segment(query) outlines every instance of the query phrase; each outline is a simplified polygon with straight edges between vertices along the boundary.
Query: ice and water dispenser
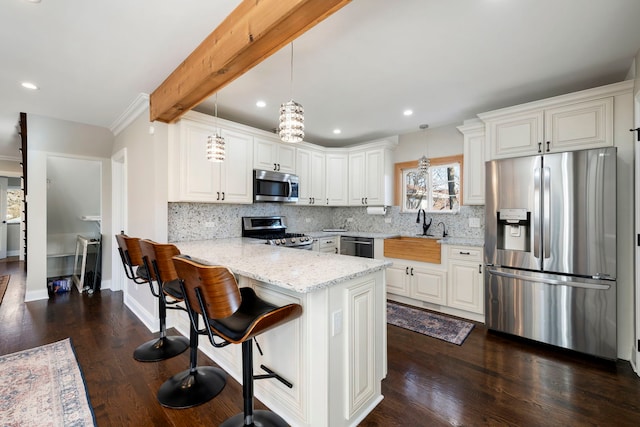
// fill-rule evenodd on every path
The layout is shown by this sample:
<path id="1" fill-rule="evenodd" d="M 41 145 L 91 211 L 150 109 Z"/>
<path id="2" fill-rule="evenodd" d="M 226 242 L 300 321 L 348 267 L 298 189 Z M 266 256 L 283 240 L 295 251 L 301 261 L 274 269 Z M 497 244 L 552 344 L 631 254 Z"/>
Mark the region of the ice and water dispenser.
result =
<path id="1" fill-rule="evenodd" d="M 497 248 L 504 250 L 530 251 L 531 221 L 531 213 L 524 209 L 510 208 L 512 209 L 502 209 L 498 212 L 497 219 L 498 225 Z"/>

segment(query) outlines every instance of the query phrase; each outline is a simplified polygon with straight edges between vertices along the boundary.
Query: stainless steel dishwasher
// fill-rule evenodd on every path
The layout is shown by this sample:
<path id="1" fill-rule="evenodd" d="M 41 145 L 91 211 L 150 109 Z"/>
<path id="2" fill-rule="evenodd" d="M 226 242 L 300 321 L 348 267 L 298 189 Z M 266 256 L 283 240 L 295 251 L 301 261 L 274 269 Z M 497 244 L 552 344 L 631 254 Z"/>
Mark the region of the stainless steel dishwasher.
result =
<path id="1" fill-rule="evenodd" d="M 343 255 L 348 255 L 369 258 L 374 258 L 374 239 L 372 238 L 363 237 L 341 236 L 340 243 L 340 253 Z"/>

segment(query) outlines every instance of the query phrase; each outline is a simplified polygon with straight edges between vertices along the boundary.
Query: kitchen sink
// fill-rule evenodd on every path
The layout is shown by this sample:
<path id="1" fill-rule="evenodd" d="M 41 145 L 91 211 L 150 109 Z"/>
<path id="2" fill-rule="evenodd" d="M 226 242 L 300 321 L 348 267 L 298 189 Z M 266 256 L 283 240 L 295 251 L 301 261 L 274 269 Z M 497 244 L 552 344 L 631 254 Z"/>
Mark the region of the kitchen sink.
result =
<path id="1" fill-rule="evenodd" d="M 437 264 L 441 264 L 441 245 L 438 241 L 441 237 L 429 236 L 414 237 L 408 236 L 401 236 L 393 238 L 384 239 L 384 257 L 411 260 Z"/>

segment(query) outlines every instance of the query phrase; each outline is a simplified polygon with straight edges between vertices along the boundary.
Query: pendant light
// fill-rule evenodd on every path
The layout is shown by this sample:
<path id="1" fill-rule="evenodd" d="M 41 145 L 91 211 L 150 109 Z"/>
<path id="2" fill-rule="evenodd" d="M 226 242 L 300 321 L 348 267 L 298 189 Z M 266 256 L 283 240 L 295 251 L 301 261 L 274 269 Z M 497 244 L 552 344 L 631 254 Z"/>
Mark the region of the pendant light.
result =
<path id="1" fill-rule="evenodd" d="M 427 176 L 430 166 L 430 159 L 425 155 L 424 155 L 419 159 L 418 164 L 418 174 L 425 177 Z M 419 129 L 425 130 L 427 129 L 429 125 L 427 124 L 421 124 Z"/>
<path id="2" fill-rule="evenodd" d="M 301 104 L 297 103 L 293 99 L 293 41 L 291 44 L 290 87 L 291 93 L 291 100 L 285 103 L 281 104 L 280 110 L 279 127 L 279 135 L 282 142 L 293 143 L 301 142 L 304 137 L 304 109 Z"/>
<path id="3" fill-rule="evenodd" d="M 216 92 L 215 98 L 214 111 L 214 115 L 215 119 L 214 126 L 216 127 L 216 131 L 214 136 L 209 136 L 207 142 L 206 151 L 207 159 L 212 162 L 223 162 L 225 159 L 225 142 L 223 137 L 219 133 L 217 123 L 217 101 L 218 95 Z"/>

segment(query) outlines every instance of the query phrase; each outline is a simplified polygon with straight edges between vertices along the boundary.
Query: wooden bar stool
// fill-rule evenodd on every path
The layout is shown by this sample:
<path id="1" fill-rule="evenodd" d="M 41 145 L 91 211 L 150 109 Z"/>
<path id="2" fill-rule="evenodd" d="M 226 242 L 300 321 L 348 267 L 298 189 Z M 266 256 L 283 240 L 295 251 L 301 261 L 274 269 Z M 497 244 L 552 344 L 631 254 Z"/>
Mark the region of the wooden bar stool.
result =
<path id="1" fill-rule="evenodd" d="M 197 366 L 197 356 L 199 335 L 190 323 L 190 337 L 189 341 L 190 353 L 190 368 L 175 375 L 162 384 L 157 393 L 157 399 L 163 406 L 176 409 L 189 408 L 207 402 L 220 393 L 226 384 L 226 373 L 221 369 L 211 366 Z M 163 244 L 144 239 L 139 242 L 145 264 L 152 276 L 161 286 L 164 296 L 168 296 L 166 308 L 187 310 L 175 304 L 184 301 L 183 294 L 173 262 L 172 257 L 181 253 L 174 244 Z"/>
<path id="2" fill-rule="evenodd" d="M 257 335 L 300 316 L 303 308 L 297 304 L 290 304 L 280 307 L 271 304 L 259 298 L 253 289 L 244 287 L 240 289 L 233 274 L 227 267 L 210 265 L 182 256 L 175 256 L 173 260 L 183 290 L 188 311 L 196 329 L 195 319 L 202 315 L 205 323 L 205 330 L 213 347 L 221 347 L 230 344 L 242 344 L 243 386 L 243 395 L 244 411 L 226 420 L 221 426 L 284 426 L 288 425 L 281 417 L 270 411 L 262 410 L 254 411 L 253 379 L 275 378 L 289 387 L 293 387 L 290 383 L 270 369 L 264 369 L 270 374 L 253 376 L 253 338 Z"/>
<path id="3" fill-rule="evenodd" d="M 158 283 L 158 291 L 154 289 L 153 281 L 157 279 L 149 267 L 145 266 L 140 245 L 140 239 L 135 237 L 130 237 L 122 233 L 116 235 L 116 238 L 126 274 L 128 278 L 139 284 L 147 283 L 149 285 L 152 295 L 158 299 L 158 305 L 160 328 L 160 334 L 159 338 L 151 340 L 137 347 L 134 353 L 134 359 L 143 362 L 154 362 L 168 359 L 177 355 L 185 351 L 189 346 L 189 340 L 181 336 L 166 336 L 166 301 L 160 287 L 160 283 Z"/>

